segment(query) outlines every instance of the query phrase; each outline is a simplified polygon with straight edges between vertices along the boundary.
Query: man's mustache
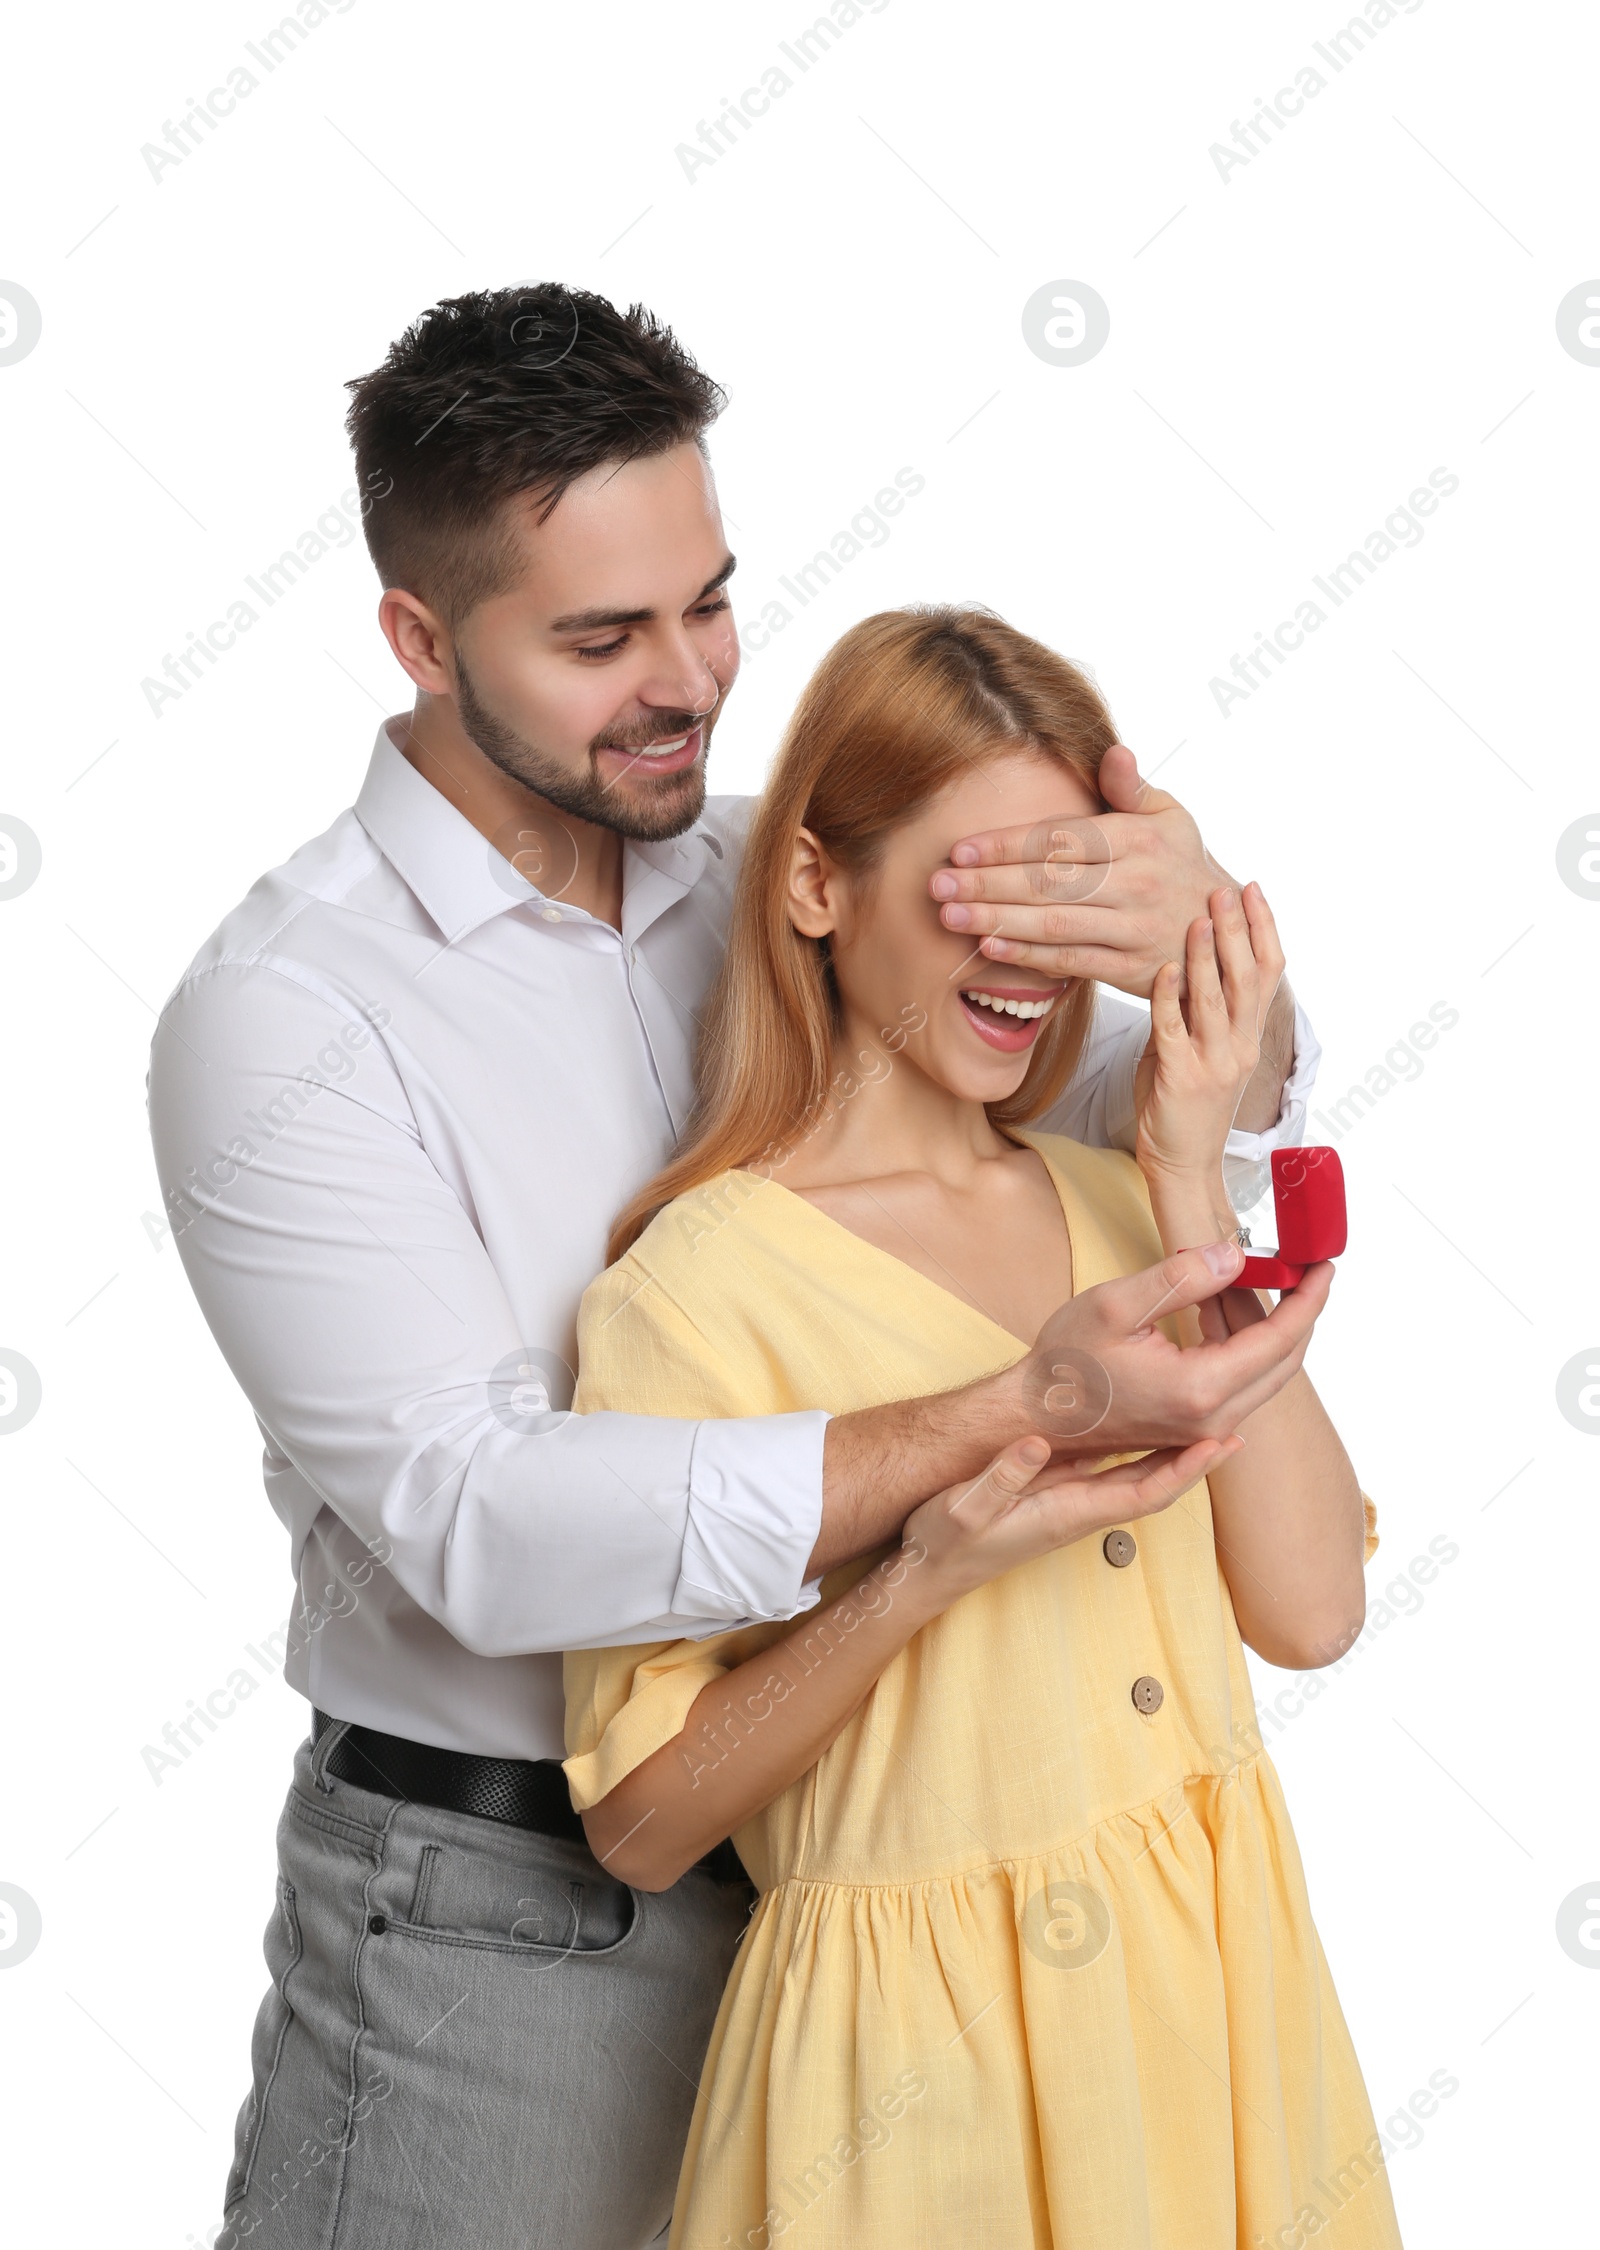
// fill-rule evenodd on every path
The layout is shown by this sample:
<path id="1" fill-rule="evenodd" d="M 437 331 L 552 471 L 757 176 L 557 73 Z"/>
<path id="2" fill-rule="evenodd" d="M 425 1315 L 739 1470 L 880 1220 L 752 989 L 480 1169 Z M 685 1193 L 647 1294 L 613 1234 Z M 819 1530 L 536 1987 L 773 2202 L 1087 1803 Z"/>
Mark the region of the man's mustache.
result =
<path id="1" fill-rule="evenodd" d="M 613 730 L 593 739 L 590 746 L 591 753 L 602 750 L 624 753 L 641 752 L 660 742 L 670 741 L 712 721 L 720 707 L 721 695 L 707 711 L 696 713 L 687 711 L 652 720 L 648 725 L 626 730 Z"/>

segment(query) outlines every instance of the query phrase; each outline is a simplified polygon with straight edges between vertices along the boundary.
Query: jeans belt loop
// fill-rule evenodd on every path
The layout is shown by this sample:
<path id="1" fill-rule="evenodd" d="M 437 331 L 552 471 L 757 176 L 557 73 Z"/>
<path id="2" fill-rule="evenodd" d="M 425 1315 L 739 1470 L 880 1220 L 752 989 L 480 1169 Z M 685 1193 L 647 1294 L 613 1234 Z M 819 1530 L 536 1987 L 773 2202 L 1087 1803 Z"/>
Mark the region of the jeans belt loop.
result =
<path id="1" fill-rule="evenodd" d="M 326 1764 L 337 1745 L 349 1731 L 352 1722 L 330 1720 L 313 1739 L 311 1758 L 311 1772 L 313 1780 L 320 1793 L 331 1794 L 333 1789 L 326 1776 Z"/>

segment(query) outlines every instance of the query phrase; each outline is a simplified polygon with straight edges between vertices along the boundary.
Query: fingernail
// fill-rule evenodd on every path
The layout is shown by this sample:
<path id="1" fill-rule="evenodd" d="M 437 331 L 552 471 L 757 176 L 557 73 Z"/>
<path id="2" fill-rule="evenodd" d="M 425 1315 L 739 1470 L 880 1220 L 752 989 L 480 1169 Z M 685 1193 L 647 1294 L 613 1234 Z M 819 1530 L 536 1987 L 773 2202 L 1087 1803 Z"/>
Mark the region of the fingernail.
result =
<path id="1" fill-rule="evenodd" d="M 970 844 L 958 844 L 951 849 L 950 858 L 953 865 L 967 866 L 976 864 L 979 856 L 976 847 Z"/>
<path id="2" fill-rule="evenodd" d="M 985 957 L 1000 960 L 1011 958 L 1014 950 L 1011 941 L 991 936 L 980 940 L 979 950 Z"/>
<path id="3" fill-rule="evenodd" d="M 939 900 L 950 900 L 957 897 L 959 889 L 957 878 L 953 874 L 942 871 L 935 874 L 931 882 L 932 895 Z"/>
<path id="4" fill-rule="evenodd" d="M 1241 1252 L 1236 1244 L 1217 1242 L 1204 1246 L 1201 1253 L 1210 1271 L 1219 1276 L 1231 1274 L 1241 1257 Z"/>
<path id="5" fill-rule="evenodd" d="M 1048 1456 L 1050 1449 L 1048 1443 L 1041 1438 L 1031 1438 L 1024 1441 L 1019 1450 L 1020 1456 L 1027 1465 L 1041 1464 Z"/>
<path id="6" fill-rule="evenodd" d="M 1237 906 L 1238 902 L 1235 892 L 1230 888 L 1223 889 L 1222 898 L 1222 907 L 1224 912 L 1231 912 Z"/>
<path id="7" fill-rule="evenodd" d="M 967 928 L 972 920 L 969 908 L 963 904 L 945 904 L 941 910 L 941 919 L 946 927 L 958 930 Z"/>

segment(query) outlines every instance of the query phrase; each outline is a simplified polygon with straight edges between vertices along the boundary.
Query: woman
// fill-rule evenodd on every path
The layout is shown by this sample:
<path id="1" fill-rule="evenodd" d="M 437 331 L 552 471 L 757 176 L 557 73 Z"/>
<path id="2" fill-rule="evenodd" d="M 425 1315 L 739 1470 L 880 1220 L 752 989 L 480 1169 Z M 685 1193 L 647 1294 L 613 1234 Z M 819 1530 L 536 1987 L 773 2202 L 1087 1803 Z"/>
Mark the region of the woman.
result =
<path id="1" fill-rule="evenodd" d="M 1363 1501 L 1343 1449 L 1302 1373 L 1230 1439 L 1083 1472 L 1050 1468 L 1042 1439 L 1011 1447 L 987 1477 L 920 1507 L 897 1547 L 836 1573 L 801 1619 L 698 1641 L 568 1657 L 568 1777 L 596 1855 L 631 1884 L 663 1888 L 729 1829 L 760 1894 L 709 2049 L 675 2213 L 674 2250 L 784 2242 L 890 2250 L 1218 2250 L 1323 2235 L 1339 2250 L 1398 2242 L 1371 2111 L 1320 1949 L 1277 1779 L 1256 1738 L 1239 1633 L 1274 1663 L 1311 1667 L 1341 1653 L 1362 1619 Z M 963 833 L 1102 809 L 1093 782 L 1114 729 L 1094 687 L 1068 663 L 983 612 L 933 610 L 868 619 L 833 650 L 804 696 L 752 829 L 725 969 L 705 1025 L 700 1116 L 684 1150 L 619 1221 L 611 1265 L 583 1303 L 579 1406 L 705 1416 L 859 1406 L 974 1381 L 1020 1359 L 1052 1309 L 1075 1291 L 1233 1232 L 1220 1157 L 1282 961 L 1265 900 L 1220 892 L 1152 993 L 1152 1041 L 1137 1082 L 1138 1160 L 1021 1130 L 1060 1092 L 1086 1033 L 1094 990 L 991 965 L 937 922 L 926 879 Z M 1093 1428 L 1098 1370 L 1079 1355 L 1040 1406 L 1065 1435 Z M 1261 1318 L 1259 1301 L 1235 1292 L 1208 1319 Z"/>

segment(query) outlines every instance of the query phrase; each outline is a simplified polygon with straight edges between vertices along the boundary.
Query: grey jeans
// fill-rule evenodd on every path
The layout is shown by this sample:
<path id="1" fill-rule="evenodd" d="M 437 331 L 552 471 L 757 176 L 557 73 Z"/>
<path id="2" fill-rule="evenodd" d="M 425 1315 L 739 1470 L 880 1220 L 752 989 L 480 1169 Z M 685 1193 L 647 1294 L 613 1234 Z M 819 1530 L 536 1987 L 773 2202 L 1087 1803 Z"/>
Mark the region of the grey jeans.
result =
<path id="1" fill-rule="evenodd" d="M 278 1834 L 278 1896 L 264 1944 L 271 1983 L 253 2029 L 251 2094 L 239 2114 L 219 2250 L 500 2250 L 643 2250 L 668 2224 L 698 2076 L 724 1984 L 754 1893 L 695 1870 L 663 1894 L 638 1893 L 608 1876 L 584 1846 L 374 1794 L 323 1772 L 343 1724 L 300 1747 Z"/>

